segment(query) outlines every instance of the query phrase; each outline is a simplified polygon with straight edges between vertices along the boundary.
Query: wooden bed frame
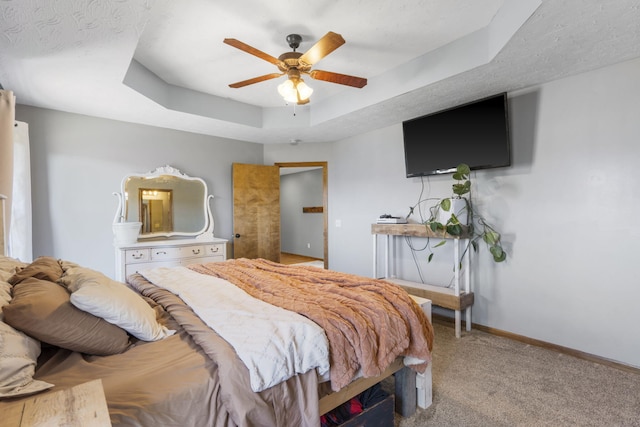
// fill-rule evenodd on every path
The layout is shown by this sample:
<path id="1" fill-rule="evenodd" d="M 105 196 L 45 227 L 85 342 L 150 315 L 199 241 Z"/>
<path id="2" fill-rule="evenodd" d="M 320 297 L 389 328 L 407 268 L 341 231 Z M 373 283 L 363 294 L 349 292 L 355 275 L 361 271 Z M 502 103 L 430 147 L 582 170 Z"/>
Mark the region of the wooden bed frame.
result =
<path id="1" fill-rule="evenodd" d="M 432 364 L 430 363 L 425 373 L 419 374 L 404 366 L 403 358 L 399 356 L 385 371 L 381 376 L 357 379 L 345 387 L 338 391 L 321 398 L 319 402 L 319 413 L 323 415 L 376 384 L 395 374 L 395 411 L 403 417 L 408 417 L 413 415 L 418 407 L 425 409 L 432 405 Z M 411 297 L 420 305 L 430 321 L 432 320 L 430 300 L 412 295 Z"/>

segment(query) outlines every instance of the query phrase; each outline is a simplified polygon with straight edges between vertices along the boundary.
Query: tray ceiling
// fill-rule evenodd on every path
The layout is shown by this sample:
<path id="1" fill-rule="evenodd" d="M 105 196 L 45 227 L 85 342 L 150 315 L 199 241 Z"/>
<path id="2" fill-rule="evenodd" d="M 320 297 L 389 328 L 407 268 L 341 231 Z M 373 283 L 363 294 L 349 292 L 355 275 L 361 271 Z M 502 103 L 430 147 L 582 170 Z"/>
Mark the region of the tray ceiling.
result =
<path id="1" fill-rule="evenodd" d="M 253 142 L 322 142 L 340 139 L 499 92 L 516 90 L 640 56 L 640 0 L 587 2 L 579 0 L 458 0 L 356 1 L 342 2 L 327 0 L 304 3 L 292 0 L 216 2 L 209 0 L 3 0 L 0 4 L 0 84 L 16 93 L 18 103 Z M 310 103 L 304 106 L 286 105 L 275 88 L 285 77 L 231 90 L 227 84 L 276 71 L 274 65 L 222 43 L 225 37 L 238 39 L 275 57 L 290 50 L 285 39 L 289 33 L 300 33 L 304 39 L 298 51 L 303 52 L 330 30 L 341 34 L 347 43 L 317 63 L 317 68 L 368 78 L 368 85 L 360 89 L 304 78 L 314 90 Z"/>

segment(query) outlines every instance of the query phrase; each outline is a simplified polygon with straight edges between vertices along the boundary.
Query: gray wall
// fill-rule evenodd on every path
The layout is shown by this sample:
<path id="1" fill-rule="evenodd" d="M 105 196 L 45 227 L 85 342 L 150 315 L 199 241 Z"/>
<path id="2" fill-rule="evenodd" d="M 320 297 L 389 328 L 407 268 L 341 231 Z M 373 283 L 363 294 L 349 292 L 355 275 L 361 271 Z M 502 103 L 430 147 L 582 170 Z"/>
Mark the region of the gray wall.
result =
<path id="1" fill-rule="evenodd" d="M 322 213 L 302 213 L 302 207 L 322 206 L 323 200 L 323 169 L 314 170 L 281 175 L 280 185 L 281 207 L 281 250 L 284 252 L 324 259 L 324 229 Z"/>
<path id="2" fill-rule="evenodd" d="M 115 255 L 113 247 L 111 226 L 117 206 L 117 199 L 111 193 L 120 191 L 123 177 L 130 173 L 143 173 L 168 164 L 191 176 L 200 176 L 207 184 L 209 192 L 215 196 L 211 204 L 215 222 L 214 235 L 232 240 L 232 207 L 231 166 L 233 162 L 262 164 L 263 158 L 263 145 L 91 117 L 19 105 L 16 109 L 16 119 L 29 123 L 32 167 L 34 257 L 47 255 L 70 260 L 101 271 L 113 277 L 115 270 Z"/>
<path id="3" fill-rule="evenodd" d="M 640 60 L 634 60 L 509 94 L 513 151 L 513 167 L 474 173 L 474 201 L 485 217 L 502 231 L 509 258 L 505 264 L 493 264 L 484 246 L 474 258 L 473 279 L 476 298 L 473 310 L 473 322 L 640 367 L 640 342 L 637 338 L 637 303 L 640 299 L 640 281 L 634 267 L 638 252 L 633 239 L 640 236 L 640 225 L 633 216 L 640 208 L 640 175 L 635 170 L 640 154 L 640 84 Z M 327 161 L 329 174 L 329 264 L 331 269 L 372 276 L 372 241 L 370 225 L 380 213 L 405 215 L 419 198 L 438 198 L 451 194 L 451 176 L 433 177 L 423 180 L 405 178 L 401 124 L 329 144 L 267 145 L 264 151 L 265 163 L 295 161 Z M 436 249 L 435 261 L 426 265 L 426 252 L 418 252 L 419 267 L 426 281 L 445 286 L 452 280 L 451 244 Z M 412 280 L 419 280 L 417 269 L 405 242 L 398 240 L 400 276 Z M 417 248 L 425 239 L 414 239 Z"/>
<path id="4" fill-rule="evenodd" d="M 506 263 L 494 265 L 483 247 L 474 260 L 473 278 L 476 297 L 472 321 L 640 367 L 640 344 L 635 329 L 640 288 L 635 268 L 636 249 L 632 238 L 640 237 L 640 226 L 633 216 L 640 207 L 640 175 L 634 170 L 640 154 L 640 84 L 640 60 L 634 60 L 509 94 L 514 164 L 511 168 L 474 173 L 474 200 L 485 216 L 502 230 L 509 257 Z M 32 155 L 34 227 L 34 256 L 49 255 L 72 260 L 113 275 L 114 259 L 110 226 L 117 203 L 111 192 L 119 190 L 122 177 L 129 172 L 144 172 L 165 163 L 204 178 L 213 194 L 217 236 L 231 238 L 231 162 L 262 163 L 327 160 L 329 176 L 329 262 L 332 269 L 364 275 L 372 275 L 372 239 L 369 225 L 382 213 L 403 214 L 422 197 L 440 197 L 450 194 L 451 176 L 431 178 L 424 181 L 405 178 L 401 124 L 332 143 L 265 146 L 28 107 L 17 106 L 16 119 L 29 123 Z M 446 286 L 451 280 L 450 244 L 437 249 L 435 261 L 427 266 L 424 251 L 417 256 L 422 273 L 429 282 Z M 405 244 L 398 242 L 400 275 L 418 281 L 417 269 Z"/>

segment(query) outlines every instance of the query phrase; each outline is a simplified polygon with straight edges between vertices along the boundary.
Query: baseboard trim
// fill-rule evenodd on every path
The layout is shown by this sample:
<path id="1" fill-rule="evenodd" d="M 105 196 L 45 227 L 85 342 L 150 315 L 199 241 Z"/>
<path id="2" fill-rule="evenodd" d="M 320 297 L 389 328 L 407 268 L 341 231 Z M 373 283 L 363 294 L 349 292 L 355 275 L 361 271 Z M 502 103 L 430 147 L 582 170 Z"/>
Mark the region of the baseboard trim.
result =
<path id="1" fill-rule="evenodd" d="M 564 354 L 624 371 L 634 373 L 640 375 L 640 368 L 599 356 L 551 343 L 502 330 L 482 325 L 476 323 L 472 323 L 472 329 L 476 329 L 494 335 L 499 336 L 521 342 L 527 344 L 555 351 Z M 454 325 L 454 319 L 443 315 L 433 313 L 433 321 L 441 324 Z M 463 321 L 463 325 L 466 323 Z"/>

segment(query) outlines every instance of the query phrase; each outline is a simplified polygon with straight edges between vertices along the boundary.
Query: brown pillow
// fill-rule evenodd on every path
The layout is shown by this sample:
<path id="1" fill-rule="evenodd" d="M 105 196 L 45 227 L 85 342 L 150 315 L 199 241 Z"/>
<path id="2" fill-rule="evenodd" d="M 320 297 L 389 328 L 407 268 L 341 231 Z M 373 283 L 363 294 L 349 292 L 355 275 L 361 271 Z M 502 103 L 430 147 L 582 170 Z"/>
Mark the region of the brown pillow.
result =
<path id="1" fill-rule="evenodd" d="M 7 281 L 13 285 L 17 285 L 18 284 L 27 278 L 33 277 L 39 279 L 55 282 L 61 277 L 63 273 L 62 268 L 57 259 L 50 257 L 43 257 L 38 258 L 30 264 L 19 270 Z"/>
<path id="2" fill-rule="evenodd" d="M 98 355 L 109 355 L 123 352 L 129 346 L 129 337 L 124 330 L 100 318 L 85 312 L 77 308 L 70 303 L 70 295 L 64 288 L 55 283 L 31 277 L 14 286 L 13 291 L 13 298 L 9 304 L 3 307 L 4 321 L 15 328 L 41 341 L 63 348 L 84 353 Z"/>

